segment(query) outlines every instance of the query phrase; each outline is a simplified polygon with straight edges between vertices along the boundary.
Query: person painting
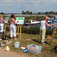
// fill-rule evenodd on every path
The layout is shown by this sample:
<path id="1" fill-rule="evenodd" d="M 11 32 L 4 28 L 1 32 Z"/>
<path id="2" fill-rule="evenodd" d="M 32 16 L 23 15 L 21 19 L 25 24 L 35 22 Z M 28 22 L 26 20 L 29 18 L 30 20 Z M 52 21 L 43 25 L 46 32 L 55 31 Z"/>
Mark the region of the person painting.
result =
<path id="1" fill-rule="evenodd" d="M 9 18 L 10 28 L 10 35 L 11 39 L 17 40 L 16 35 L 16 27 L 17 21 L 16 23 L 14 18 L 15 18 L 14 14 L 12 14 L 10 20 Z"/>
<path id="2" fill-rule="evenodd" d="M 41 44 L 45 44 L 45 38 L 46 30 L 46 26 L 50 27 L 54 25 L 55 24 L 50 25 L 47 23 L 48 17 L 49 16 L 45 16 L 43 20 L 41 21 L 40 30 L 40 40 Z"/>
<path id="3" fill-rule="evenodd" d="M 0 34 L 2 34 L 3 30 L 3 29 L 4 23 L 3 25 L 4 20 L 1 14 L 0 15 Z"/>

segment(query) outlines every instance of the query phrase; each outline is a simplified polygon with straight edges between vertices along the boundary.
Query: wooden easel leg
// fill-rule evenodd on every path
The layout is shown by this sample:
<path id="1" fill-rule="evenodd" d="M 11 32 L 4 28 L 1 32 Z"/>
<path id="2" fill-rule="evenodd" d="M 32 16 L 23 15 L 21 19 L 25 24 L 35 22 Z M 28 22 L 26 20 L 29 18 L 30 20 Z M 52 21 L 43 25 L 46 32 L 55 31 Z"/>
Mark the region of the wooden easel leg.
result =
<path id="1" fill-rule="evenodd" d="M 21 24 L 20 26 L 20 41 L 21 39 Z"/>
<path id="2" fill-rule="evenodd" d="M 19 25 L 18 27 L 18 34 L 19 32 Z"/>

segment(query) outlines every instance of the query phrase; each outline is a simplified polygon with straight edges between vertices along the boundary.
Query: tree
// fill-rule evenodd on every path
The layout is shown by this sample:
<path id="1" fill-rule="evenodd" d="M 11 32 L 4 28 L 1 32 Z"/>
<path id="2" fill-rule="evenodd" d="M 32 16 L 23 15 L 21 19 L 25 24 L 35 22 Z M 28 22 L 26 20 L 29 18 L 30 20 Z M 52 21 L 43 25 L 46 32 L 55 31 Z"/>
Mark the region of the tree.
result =
<path id="1" fill-rule="evenodd" d="M 29 13 L 32 14 L 32 12 Z"/>
<path id="2" fill-rule="evenodd" d="M 22 11 L 22 15 L 23 14 L 26 12 Z"/>

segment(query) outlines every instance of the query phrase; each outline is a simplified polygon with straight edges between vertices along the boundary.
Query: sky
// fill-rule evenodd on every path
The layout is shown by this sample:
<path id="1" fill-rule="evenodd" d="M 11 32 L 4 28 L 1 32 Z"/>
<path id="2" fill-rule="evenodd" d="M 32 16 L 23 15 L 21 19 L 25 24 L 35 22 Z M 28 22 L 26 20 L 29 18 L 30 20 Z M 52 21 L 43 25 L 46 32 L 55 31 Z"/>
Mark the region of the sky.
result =
<path id="1" fill-rule="evenodd" d="M 22 13 L 20 12 L 24 11 L 27 12 L 25 11 L 30 11 L 34 13 L 40 12 L 44 12 L 51 11 L 57 12 L 57 0 L 0 0 L 0 12 L 9 13 Z"/>

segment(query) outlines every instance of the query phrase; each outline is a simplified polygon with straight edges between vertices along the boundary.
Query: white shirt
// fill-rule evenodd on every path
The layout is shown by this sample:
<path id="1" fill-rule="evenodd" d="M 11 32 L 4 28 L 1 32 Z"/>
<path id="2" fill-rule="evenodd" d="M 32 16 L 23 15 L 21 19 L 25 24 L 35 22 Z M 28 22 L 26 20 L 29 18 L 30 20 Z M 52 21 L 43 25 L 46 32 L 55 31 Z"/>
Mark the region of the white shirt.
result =
<path id="1" fill-rule="evenodd" d="M 43 20 L 45 21 L 41 21 L 41 25 L 40 28 L 42 28 L 46 29 L 46 25 L 45 22 L 47 21 Z"/>

